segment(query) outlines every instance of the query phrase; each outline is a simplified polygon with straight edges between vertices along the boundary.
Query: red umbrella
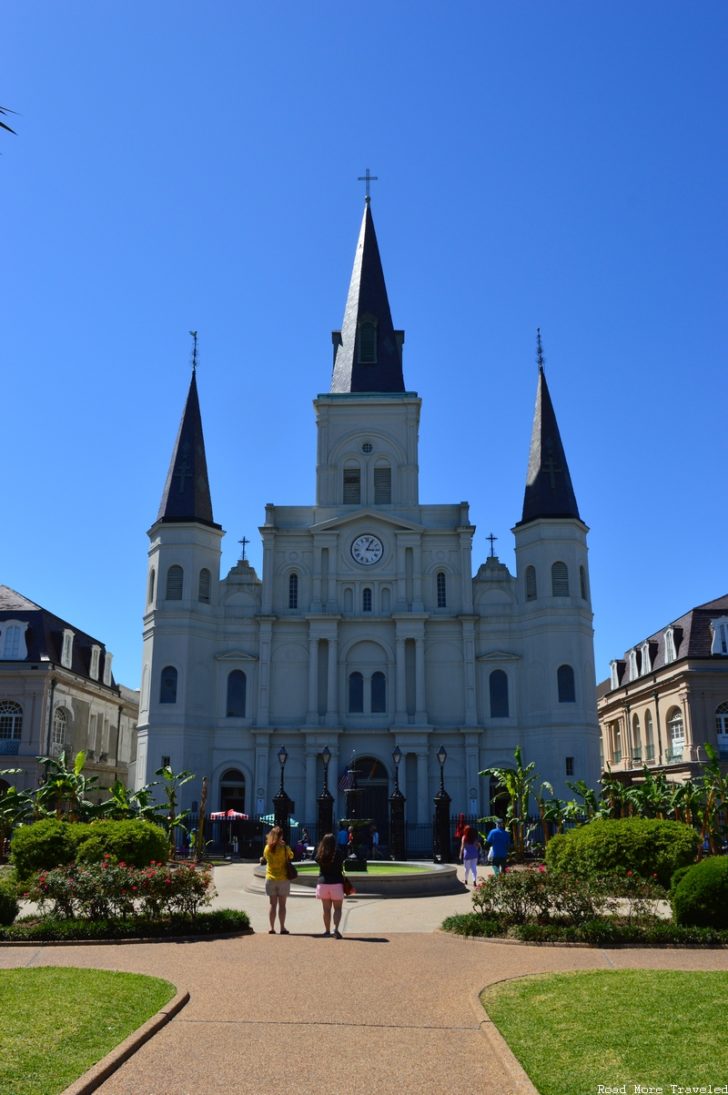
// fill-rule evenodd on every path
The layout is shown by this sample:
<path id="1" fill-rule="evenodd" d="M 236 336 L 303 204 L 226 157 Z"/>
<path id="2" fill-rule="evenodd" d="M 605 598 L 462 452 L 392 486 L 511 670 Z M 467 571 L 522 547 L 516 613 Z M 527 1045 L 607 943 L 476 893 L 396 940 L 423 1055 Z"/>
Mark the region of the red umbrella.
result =
<path id="1" fill-rule="evenodd" d="M 248 815 L 237 811 L 233 809 L 229 809 L 225 811 L 210 812 L 209 817 L 210 821 L 228 821 L 228 844 L 232 844 L 232 822 L 236 820 L 248 819 Z"/>

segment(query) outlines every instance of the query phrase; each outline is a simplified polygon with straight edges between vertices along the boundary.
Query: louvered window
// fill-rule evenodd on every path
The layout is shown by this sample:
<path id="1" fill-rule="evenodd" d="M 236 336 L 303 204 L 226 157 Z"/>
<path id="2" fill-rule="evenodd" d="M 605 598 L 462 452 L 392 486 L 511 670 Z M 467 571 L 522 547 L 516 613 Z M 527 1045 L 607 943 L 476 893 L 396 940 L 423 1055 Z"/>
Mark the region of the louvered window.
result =
<path id="1" fill-rule="evenodd" d="M 343 476 L 343 504 L 359 504 L 361 500 L 361 473 L 359 467 L 350 467 L 344 469 Z"/>
<path id="2" fill-rule="evenodd" d="M 174 565 L 169 568 L 167 575 L 166 600 L 181 600 L 183 592 L 183 568 L 178 565 Z"/>
<path id="3" fill-rule="evenodd" d="M 210 570 L 206 568 L 202 568 L 199 575 L 198 600 L 203 603 L 210 603 L 211 577 Z"/>
<path id="4" fill-rule="evenodd" d="M 367 321 L 362 323 L 359 328 L 359 363 L 364 364 L 375 364 L 377 361 L 377 330 L 375 324 Z"/>
<path id="5" fill-rule="evenodd" d="M 375 504 L 391 504 L 391 468 L 386 466 L 374 468 L 374 500 Z"/>
<path id="6" fill-rule="evenodd" d="M 568 569 L 565 563 L 561 562 L 555 562 L 552 566 L 551 570 L 552 578 L 552 595 L 555 597 L 569 597 L 569 586 Z"/>
<path id="7" fill-rule="evenodd" d="M 537 599 L 537 580 L 535 567 L 531 565 L 526 568 L 525 577 L 526 600 L 531 601 Z"/>

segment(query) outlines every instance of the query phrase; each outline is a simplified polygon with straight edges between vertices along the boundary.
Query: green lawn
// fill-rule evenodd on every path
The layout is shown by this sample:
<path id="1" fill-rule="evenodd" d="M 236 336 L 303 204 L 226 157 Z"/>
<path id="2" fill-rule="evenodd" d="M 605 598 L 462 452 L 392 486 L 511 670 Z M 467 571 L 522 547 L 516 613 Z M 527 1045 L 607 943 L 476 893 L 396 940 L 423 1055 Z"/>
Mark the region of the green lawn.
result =
<path id="1" fill-rule="evenodd" d="M 366 874 L 380 876 L 388 875 L 417 874 L 427 873 L 428 868 L 418 864 L 398 864 L 375 861 L 368 861 Z M 302 862 L 296 864 L 299 873 L 308 874 L 319 873 L 319 866 L 315 863 Z M 357 872 L 347 872 L 349 874 L 356 874 Z"/>
<path id="2" fill-rule="evenodd" d="M 523 978 L 485 989 L 480 1000 L 541 1095 L 597 1095 L 600 1084 L 613 1089 L 625 1084 L 628 1095 L 644 1084 L 670 1093 L 672 1085 L 724 1085 L 728 1080 L 728 1041 L 725 1037 L 725 1004 L 728 993 L 728 972 L 691 972 L 630 970 L 588 972 Z"/>
<path id="3" fill-rule="evenodd" d="M 176 987 L 165 981 L 143 975 L 96 970 L 41 967 L 32 969 L 5 970 L 0 972 L 0 1013 L 2 1020 L 0 1039 L 0 1092 L 16 1095 L 56 1095 L 140 1026 L 175 995 Z"/>

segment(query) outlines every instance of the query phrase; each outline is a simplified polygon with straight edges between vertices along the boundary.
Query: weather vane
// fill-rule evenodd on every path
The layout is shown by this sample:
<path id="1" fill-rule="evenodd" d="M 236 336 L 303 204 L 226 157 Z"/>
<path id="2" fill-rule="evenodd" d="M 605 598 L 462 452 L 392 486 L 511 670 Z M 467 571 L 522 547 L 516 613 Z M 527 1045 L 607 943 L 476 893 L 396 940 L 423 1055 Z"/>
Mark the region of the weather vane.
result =
<path id="1" fill-rule="evenodd" d="M 192 363 L 193 373 L 196 372 L 197 362 L 198 336 L 198 331 L 191 331 L 188 333 L 192 336 L 193 340 Z"/>
<path id="2" fill-rule="evenodd" d="M 378 181 L 378 177 L 371 175 L 369 168 L 367 166 L 364 176 L 359 176 L 357 181 L 365 181 L 365 200 L 368 205 L 370 201 L 370 183 L 373 181 Z"/>

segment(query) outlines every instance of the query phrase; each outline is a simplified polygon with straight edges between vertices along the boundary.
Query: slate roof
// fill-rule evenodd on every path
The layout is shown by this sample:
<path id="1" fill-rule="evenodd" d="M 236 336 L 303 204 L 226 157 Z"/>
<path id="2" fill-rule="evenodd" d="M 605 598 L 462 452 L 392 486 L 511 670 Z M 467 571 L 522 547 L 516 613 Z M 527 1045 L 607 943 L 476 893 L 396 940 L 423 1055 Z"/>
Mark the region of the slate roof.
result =
<path id="1" fill-rule="evenodd" d="M 188 395 L 180 424 L 158 513 L 157 520 L 165 522 L 185 522 L 192 521 L 218 528 L 213 519 L 212 505 L 208 477 L 203 433 L 196 381 L 196 371 L 193 369 Z"/>
<path id="2" fill-rule="evenodd" d="M 368 200 L 365 205 L 341 331 L 332 332 L 332 339 L 335 347 L 333 371 L 330 392 L 335 393 L 378 392 L 401 392 L 405 390 L 402 365 L 402 347 L 405 333 L 394 330 L 370 204 Z M 359 360 L 359 325 L 366 318 L 371 318 L 376 325 L 377 335 L 376 364 L 362 364 Z"/>
<path id="3" fill-rule="evenodd" d="M 641 677 L 643 672 L 642 661 L 642 646 L 646 641 L 649 645 L 651 667 L 647 672 L 661 669 L 669 664 L 666 658 L 666 646 L 665 633 L 672 626 L 676 656 L 675 661 L 690 658 L 711 658 L 720 659 L 728 663 L 725 655 L 711 655 L 712 636 L 710 628 L 710 621 L 721 616 L 728 615 L 728 594 L 727 594 L 692 609 L 672 622 L 667 624 L 659 631 L 641 640 L 632 647 L 636 652 L 638 669 Z M 629 681 L 629 651 L 625 651 L 625 657 L 617 660 L 617 675 L 620 686 L 629 683 L 638 683 Z M 610 681 L 602 682 L 607 685 L 603 692 L 612 691 Z"/>
<path id="4" fill-rule="evenodd" d="M 543 367 L 539 365 L 539 372 L 522 517 L 519 525 L 541 518 L 580 518 L 569 470 Z"/>
<path id="5" fill-rule="evenodd" d="M 103 668 L 106 651 L 105 644 L 33 602 L 9 587 L 0 584 L 0 629 L 4 620 L 14 619 L 27 624 L 25 638 L 28 654 L 23 663 L 51 662 L 60 665 L 64 629 L 70 629 L 74 635 L 71 671 L 90 680 L 91 651 L 93 646 L 98 646 L 101 651 L 98 683 L 102 683 Z M 112 687 L 117 687 L 112 674 Z M 3 664 L 8 664 L 9 659 L 3 659 Z"/>

